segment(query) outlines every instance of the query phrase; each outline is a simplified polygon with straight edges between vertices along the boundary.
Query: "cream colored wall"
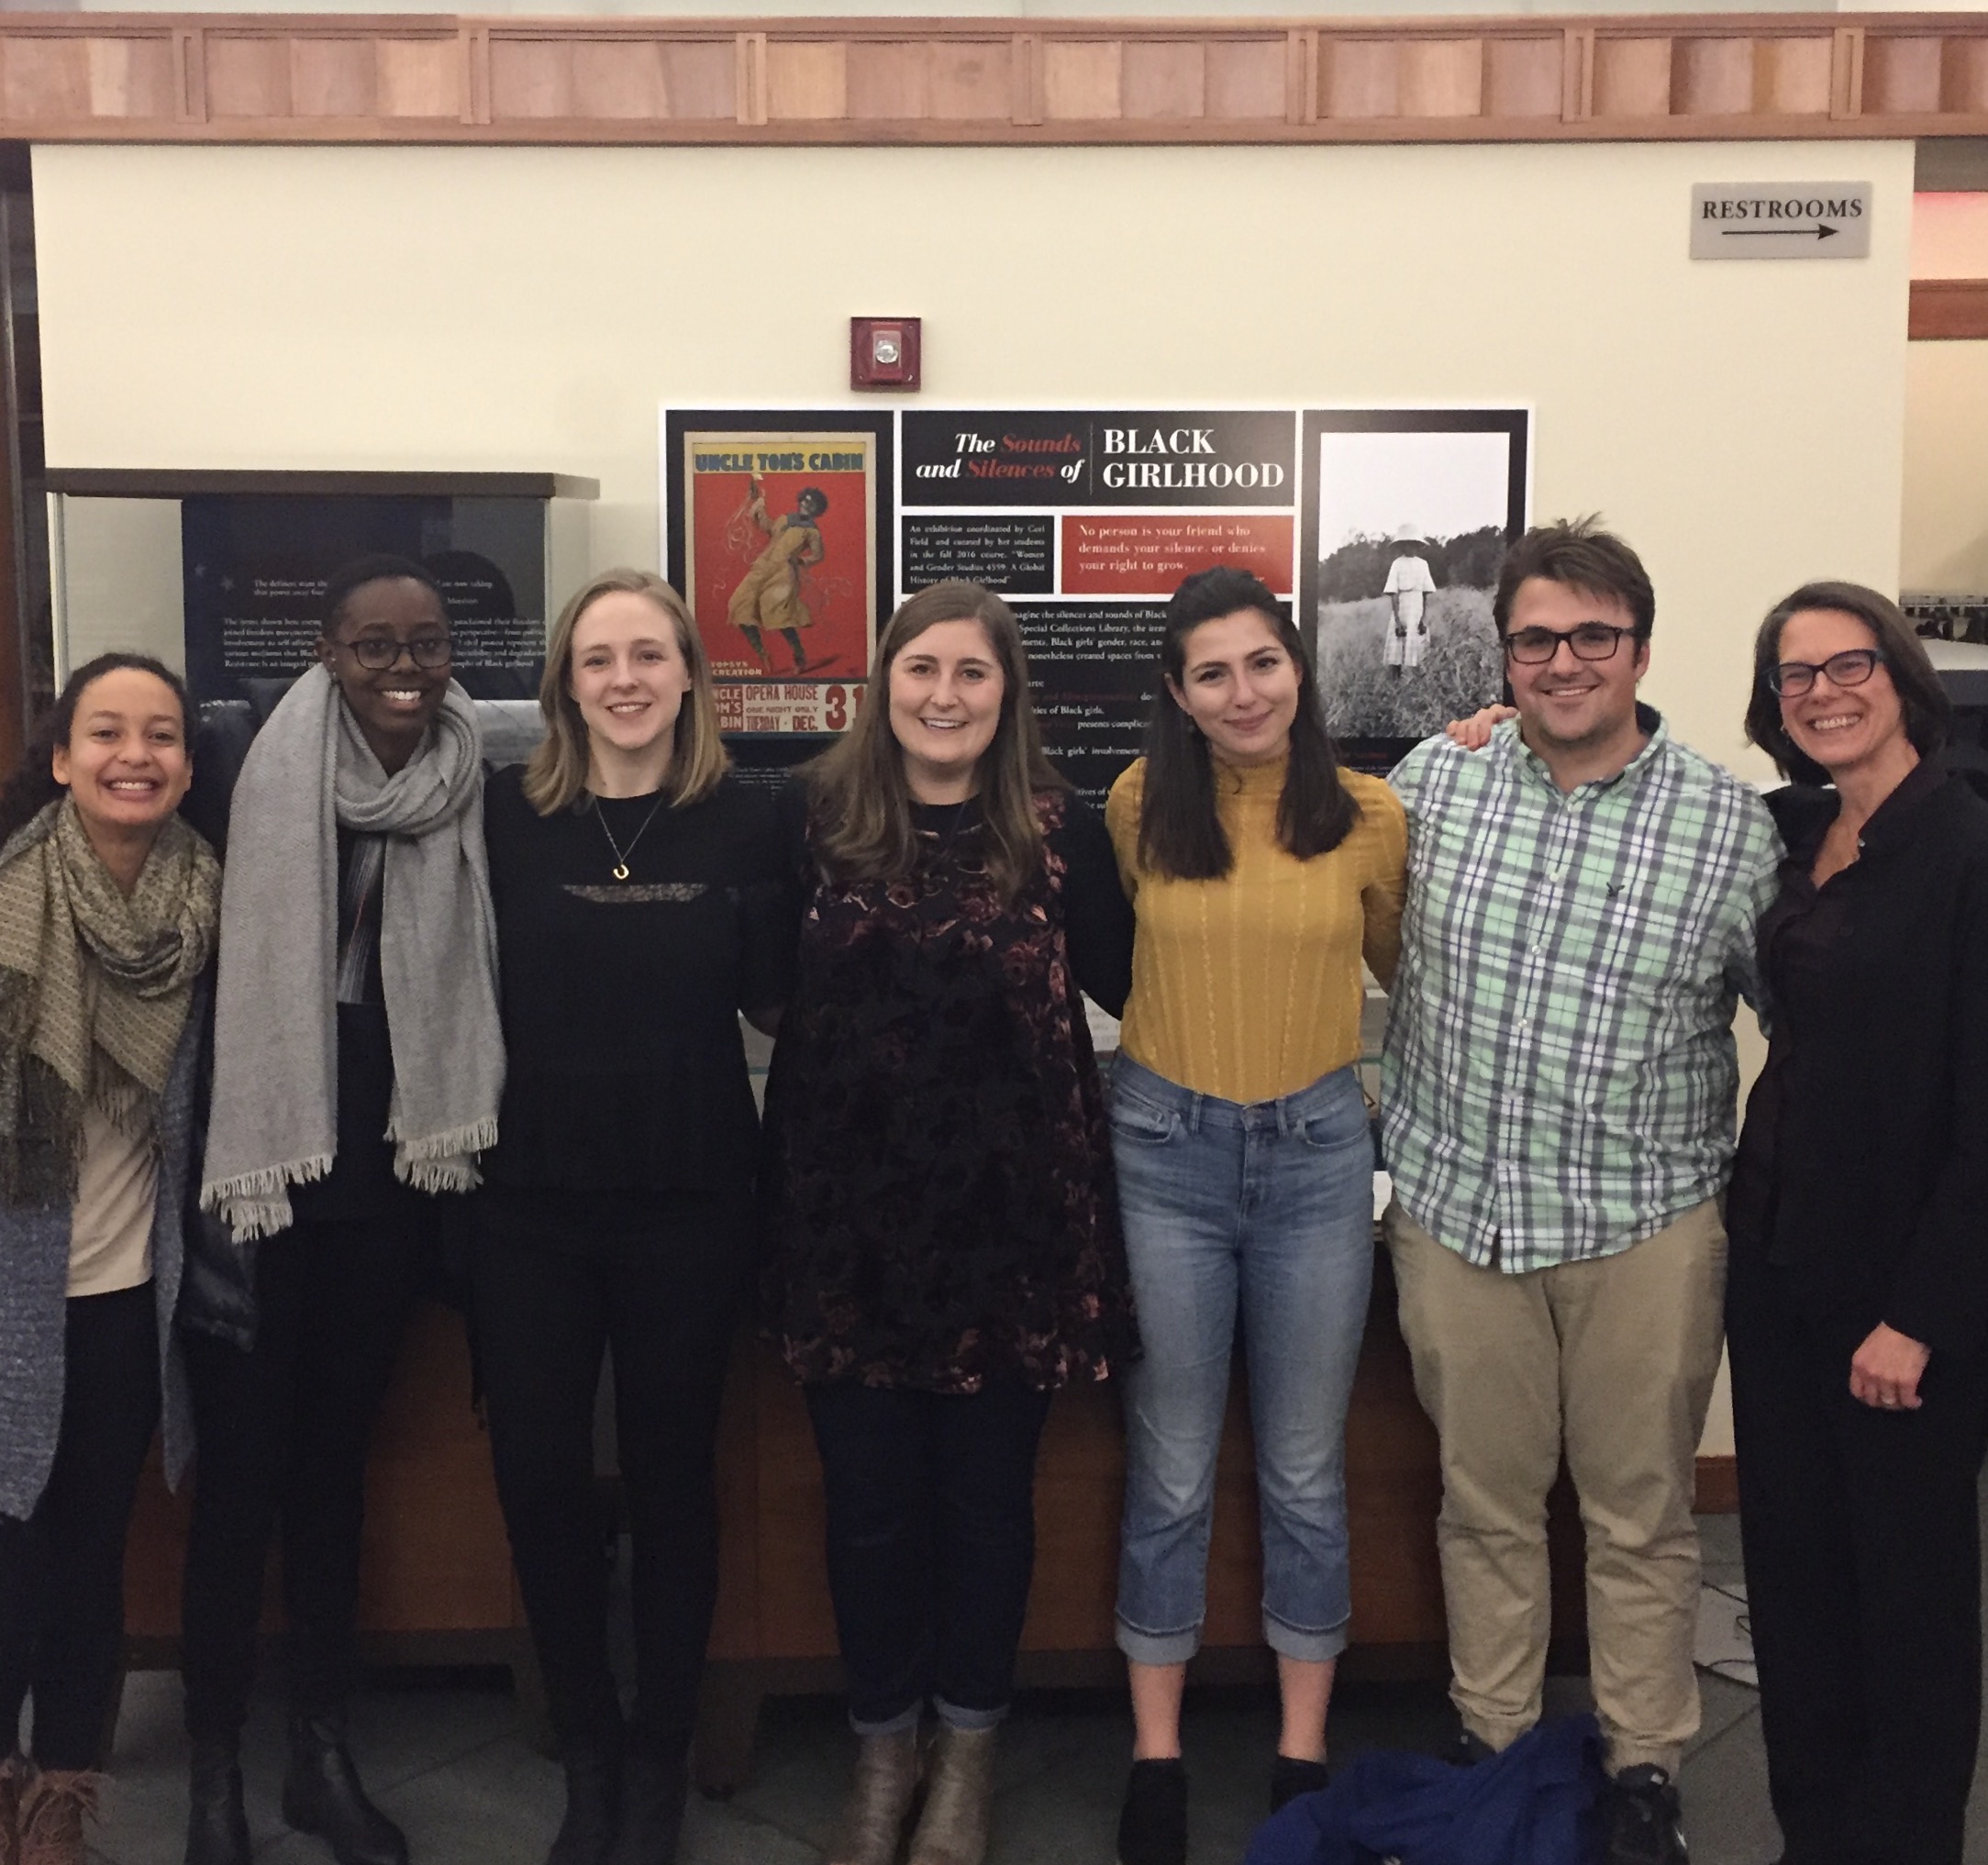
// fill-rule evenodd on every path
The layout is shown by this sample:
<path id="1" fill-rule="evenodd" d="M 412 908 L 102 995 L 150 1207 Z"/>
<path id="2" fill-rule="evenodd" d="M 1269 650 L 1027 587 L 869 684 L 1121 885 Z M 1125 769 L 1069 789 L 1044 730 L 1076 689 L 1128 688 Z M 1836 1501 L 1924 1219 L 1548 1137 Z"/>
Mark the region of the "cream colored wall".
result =
<path id="1" fill-rule="evenodd" d="M 846 402 L 846 316 L 870 311 L 926 318 L 926 404 L 1528 403 L 1537 410 L 1536 511 L 1602 511 L 1645 552 L 1660 595 L 1649 695 L 1690 742 L 1738 762 L 1748 631 L 1773 597 L 1806 576 L 1837 572 L 1887 585 L 1897 578 L 1910 144 L 1069 150 L 493 150 L 38 148 L 34 165 L 49 460 L 55 466 L 526 468 L 596 475 L 595 557 L 656 561 L 656 405 Z M 1692 263 L 1684 254 L 1694 180 L 1871 179 L 1877 202 L 1871 258 L 1828 263 Z"/>
<path id="2" fill-rule="evenodd" d="M 1907 356 L 1907 416 L 1904 482 L 1902 587 L 1915 592 L 1988 593 L 1988 341 L 1938 341 L 1912 343 Z"/>

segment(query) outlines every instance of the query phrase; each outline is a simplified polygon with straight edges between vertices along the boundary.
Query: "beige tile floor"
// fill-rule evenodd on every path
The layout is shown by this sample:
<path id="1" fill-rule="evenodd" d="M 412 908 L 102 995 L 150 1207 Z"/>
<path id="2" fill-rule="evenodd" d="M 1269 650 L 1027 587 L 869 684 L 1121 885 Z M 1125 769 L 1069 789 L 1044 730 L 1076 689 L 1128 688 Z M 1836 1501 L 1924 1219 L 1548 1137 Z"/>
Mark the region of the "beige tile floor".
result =
<path id="1" fill-rule="evenodd" d="M 528 1744 L 509 1692 L 494 1678 L 403 1671 L 373 1680 L 355 1715 L 354 1749 L 380 1801 L 409 1832 L 416 1865 L 539 1865 L 558 1821 L 559 1771 Z M 992 1865 L 1109 1865 L 1128 1726 L 1122 1701 L 1102 1693 L 1043 1693 L 1023 1697 L 1005 1736 Z M 682 1865 L 819 1865 L 851 1748 L 839 1704 L 826 1698 L 770 1703 L 762 1721 L 756 1782 L 726 1804 L 693 1800 Z M 131 1678 L 94 1856 L 105 1865 L 179 1865 L 184 1806 L 178 1680 L 167 1673 Z M 1705 1724 L 1682 1772 L 1694 1865 L 1767 1865 L 1779 1852 L 1764 1789 L 1756 1698 L 1742 1685 L 1705 1678 Z M 1191 1694 L 1186 1733 L 1192 1780 L 1192 1865 L 1236 1865 L 1261 1815 L 1275 1720 L 1261 1693 L 1224 1691 Z M 1420 1748 L 1439 1742 L 1447 1725 L 1439 1692 L 1429 1687 L 1347 1688 L 1334 1709 L 1333 1747 L 1342 1756 L 1372 1743 Z M 274 1804 L 281 1741 L 276 1704 L 259 1701 L 247 1744 L 250 1821 L 263 1865 L 329 1860 L 322 1845 L 284 1830 Z M 1737 1579 L 1739 1568 L 1736 1521 L 1705 1520 L 1708 1578 Z M 1968 1865 L 1988 1865 L 1988 1804 L 1978 1808 Z M 1554 1680 L 1552 1709 L 1579 1708 L 1585 1689 L 1577 1680 Z"/>

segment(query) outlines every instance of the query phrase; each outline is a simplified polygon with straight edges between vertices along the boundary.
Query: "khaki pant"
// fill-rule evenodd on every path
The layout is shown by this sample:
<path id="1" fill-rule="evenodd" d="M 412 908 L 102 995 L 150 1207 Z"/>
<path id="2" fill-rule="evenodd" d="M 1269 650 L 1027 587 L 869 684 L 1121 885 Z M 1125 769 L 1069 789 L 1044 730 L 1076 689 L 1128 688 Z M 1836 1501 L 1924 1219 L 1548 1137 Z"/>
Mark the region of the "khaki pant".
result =
<path id="1" fill-rule="evenodd" d="M 1710 1201 L 1616 1255 L 1515 1275 L 1470 1264 L 1391 1205 L 1384 1220 L 1418 1396 L 1439 1433 L 1444 1493 L 1438 1532 L 1456 1704 L 1468 1730 L 1500 1749 L 1539 1719 L 1550 1606 L 1545 1505 L 1564 1449 L 1584 1521 L 1591 1676 L 1611 1771 L 1647 1762 L 1675 1771 L 1701 1715 L 1692 1656 L 1700 1589 L 1700 1554 L 1693 1514 L 1696 1452 L 1719 1360 L 1727 1243 L 1719 1209 Z"/>

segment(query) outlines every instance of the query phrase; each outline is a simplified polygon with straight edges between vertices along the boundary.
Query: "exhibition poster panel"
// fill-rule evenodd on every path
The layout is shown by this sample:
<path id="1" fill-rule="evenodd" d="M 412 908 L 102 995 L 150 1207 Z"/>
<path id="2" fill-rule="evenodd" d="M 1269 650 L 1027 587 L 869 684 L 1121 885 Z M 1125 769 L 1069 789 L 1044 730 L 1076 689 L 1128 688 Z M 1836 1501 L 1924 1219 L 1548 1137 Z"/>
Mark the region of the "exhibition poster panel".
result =
<path id="1" fill-rule="evenodd" d="M 1503 673 L 1489 611 L 1498 554 L 1525 524 L 1529 424 L 1526 410 L 905 409 L 892 411 L 665 412 L 662 426 L 664 523 L 672 577 L 691 599 L 716 672 L 734 755 L 761 770 L 794 763 L 852 718 L 879 618 L 910 593 L 953 577 L 1001 592 L 1019 617 L 1048 752 L 1093 802 L 1142 748 L 1166 601 L 1185 576 L 1221 564 L 1258 575 L 1317 652 L 1328 722 L 1358 761 L 1383 769 L 1418 738 L 1499 696 Z M 860 585 L 873 594 L 859 634 L 854 597 Z"/>
<path id="2" fill-rule="evenodd" d="M 1187 574 L 1223 563 L 1252 570 L 1283 599 L 1295 591 L 1297 416 L 1294 411 L 1237 410 L 919 411 L 902 413 L 900 594 L 943 576 L 962 576 L 1001 590 L 1020 619 L 1046 749 L 1058 768 L 1094 804 L 1142 748 L 1166 598 Z"/>
<path id="3" fill-rule="evenodd" d="M 890 601 L 887 475 L 891 453 L 887 418 L 817 413 L 736 413 L 666 415 L 665 526 L 671 577 L 690 602 L 713 671 L 722 727 L 727 734 L 834 734 L 847 728 L 871 662 L 881 609 Z"/>

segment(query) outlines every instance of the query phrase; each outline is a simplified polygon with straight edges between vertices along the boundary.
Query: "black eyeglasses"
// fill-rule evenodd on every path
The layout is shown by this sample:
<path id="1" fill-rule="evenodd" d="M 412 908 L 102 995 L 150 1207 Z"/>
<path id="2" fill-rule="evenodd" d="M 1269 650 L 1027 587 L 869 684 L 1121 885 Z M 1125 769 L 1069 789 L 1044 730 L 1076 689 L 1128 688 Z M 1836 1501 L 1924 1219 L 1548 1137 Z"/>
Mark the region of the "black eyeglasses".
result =
<path id="1" fill-rule="evenodd" d="M 1792 661 L 1780 663 L 1768 669 L 1766 678 L 1771 689 L 1781 697 L 1798 697 L 1811 691 L 1818 674 L 1826 673 L 1837 688 L 1851 688 L 1867 683 L 1884 658 L 1877 649 L 1861 649 L 1840 651 L 1820 663 Z"/>
<path id="2" fill-rule="evenodd" d="M 361 666 L 370 671 L 385 671 L 395 665 L 405 651 L 417 668 L 432 671 L 450 665 L 452 658 L 452 639 L 446 634 L 422 635 L 404 642 L 386 637 L 374 636 L 338 644 L 349 649 Z"/>
<path id="3" fill-rule="evenodd" d="M 1589 620 L 1565 631 L 1532 626 L 1506 634 L 1504 649 L 1510 661 L 1521 664 L 1542 664 L 1553 661 L 1562 641 L 1570 645 L 1576 659 L 1586 661 L 1603 661 L 1614 657 L 1622 639 L 1635 637 L 1637 630 Z"/>

